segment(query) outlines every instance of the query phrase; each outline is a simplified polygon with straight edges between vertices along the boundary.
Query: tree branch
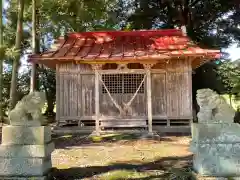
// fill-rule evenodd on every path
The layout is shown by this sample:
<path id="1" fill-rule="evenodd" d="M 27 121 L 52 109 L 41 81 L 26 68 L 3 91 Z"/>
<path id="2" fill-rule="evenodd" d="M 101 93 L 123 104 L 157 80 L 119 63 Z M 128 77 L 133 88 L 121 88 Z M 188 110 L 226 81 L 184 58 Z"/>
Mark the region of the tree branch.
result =
<path id="1" fill-rule="evenodd" d="M 197 3 L 201 1 L 202 0 L 196 0 L 192 2 L 188 5 L 191 7 L 195 6 Z"/>

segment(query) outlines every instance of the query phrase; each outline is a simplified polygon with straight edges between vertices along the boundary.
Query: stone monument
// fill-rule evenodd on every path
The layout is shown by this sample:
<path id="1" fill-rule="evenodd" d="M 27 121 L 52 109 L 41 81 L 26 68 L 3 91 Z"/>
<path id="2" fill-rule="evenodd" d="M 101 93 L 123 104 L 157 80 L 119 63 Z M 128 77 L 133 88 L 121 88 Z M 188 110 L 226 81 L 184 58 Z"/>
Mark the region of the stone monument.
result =
<path id="1" fill-rule="evenodd" d="M 235 112 L 230 105 L 228 105 L 224 99 L 218 94 L 214 91 L 210 89 L 201 89 L 197 91 L 197 102 L 200 107 L 200 111 L 197 115 L 198 119 L 198 123 L 192 123 L 192 141 L 190 145 L 190 149 L 194 155 L 193 163 L 194 169 L 198 174 L 202 176 L 221 177 L 240 177 L 240 125 L 233 122 Z"/>
<path id="2" fill-rule="evenodd" d="M 9 114 L 10 125 L 2 127 L 2 143 L 0 147 L 0 179 L 23 180 L 31 179 L 38 180 L 43 180 L 47 179 L 48 174 L 52 167 L 51 158 L 51 154 L 54 149 L 54 145 L 51 139 L 51 128 L 47 126 L 43 126 L 44 120 L 41 111 L 45 103 L 45 93 L 35 91 L 30 93 L 24 97 L 18 102 L 16 106 Z"/>

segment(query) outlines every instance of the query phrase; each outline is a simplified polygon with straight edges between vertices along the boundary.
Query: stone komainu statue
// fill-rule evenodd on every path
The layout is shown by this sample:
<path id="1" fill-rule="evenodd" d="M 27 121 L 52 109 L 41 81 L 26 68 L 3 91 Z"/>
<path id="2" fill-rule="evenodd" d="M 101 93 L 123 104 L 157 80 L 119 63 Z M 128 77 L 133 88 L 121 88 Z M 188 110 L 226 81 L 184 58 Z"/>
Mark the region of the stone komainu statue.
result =
<path id="1" fill-rule="evenodd" d="M 42 108 L 43 108 L 46 101 L 45 93 L 36 91 L 32 92 L 29 93 L 29 94 L 25 96 L 16 104 L 15 108 L 11 111 L 10 112 L 8 116 L 10 121 L 10 125 L 43 125 L 45 122 L 45 120 L 42 114 Z"/>
<path id="2" fill-rule="evenodd" d="M 226 123 L 233 123 L 234 115 L 235 117 L 235 112 L 233 108 L 226 102 L 224 98 L 214 91 L 210 89 L 200 89 L 198 90 L 197 91 L 197 102 L 200 108 L 200 110 L 197 115 L 199 124 L 200 123 L 203 122 L 207 122 Z"/>

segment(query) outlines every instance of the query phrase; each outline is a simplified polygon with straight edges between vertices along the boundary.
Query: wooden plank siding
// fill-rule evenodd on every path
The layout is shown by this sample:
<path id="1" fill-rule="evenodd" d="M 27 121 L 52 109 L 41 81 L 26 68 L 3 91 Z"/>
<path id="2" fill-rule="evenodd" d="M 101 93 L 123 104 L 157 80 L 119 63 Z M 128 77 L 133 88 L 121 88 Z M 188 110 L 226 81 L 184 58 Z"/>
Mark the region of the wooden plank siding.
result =
<path id="1" fill-rule="evenodd" d="M 152 68 L 151 73 L 152 99 L 152 112 L 153 119 L 187 119 L 192 117 L 192 85 L 191 62 L 186 59 L 177 59 L 169 61 L 168 63 L 161 63 L 157 64 Z M 94 92 L 95 88 L 94 79 L 94 71 L 92 71 L 91 66 L 87 64 L 72 64 L 58 64 L 56 70 L 56 98 L 57 108 L 56 117 L 58 122 L 63 123 L 67 120 L 94 120 L 95 112 L 95 97 Z M 147 118 L 147 112 L 146 105 L 147 101 L 146 97 L 146 93 L 142 94 L 138 94 L 132 103 L 133 114 L 132 118 L 143 117 Z M 107 93 L 103 94 L 100 94 L 100 114 L 105 116 L 114 117 L 118 114 L 118 110 L 111 101 Z M 117 102 L 126 102 L 132 98 L 133 94 L 127 94 L 123 96 L 122 95 L 114 94 L 113 96 Z M 100 93 L 102 89 L 100 81 Z M 144 83 L 145 87 L 146 83 Z"/>
<path id="2" fill-rule="evenodd" d="M 192 88 L 191 90 L 192 84 L 192 80 L 191 67 L 190 62 L 186 59 L 182 59 L 184 60 L 179 59 L 179 60 L 168 61 L 170 62 L 166 65 L 166 76 L 167 108 L 167 114 L 169 119 L 182 119 L 186 118 L 187 119 L 192 117 Z"/>
<path id="3" fill-rule="evenodd" d="M 151 82 L 152 88 L 152 111 L 153 115 L 156 119 L 156 117 L 162 118 L 163 117 L 167 117 L 167 109 L 166 104 L 167 100 L 166 93 L 166 73 L 156 73 L 156 72 L 151 74 L 152 78 L 152 84 Z"/>
<path id="4" fill-rule="evenodd" d="M 57 103 L 57 110 L 56 114 L 57 120 L 61 123 L 65 123 L 66 120 L 82 120 L 83 116 L 87 116 L 91 117 L 95 115 L 94 104 L 94 74 L 91 69 L 91 66 L 86 64 L 81 65 L 69 64 L 59 64 L 56 73 L 57 80 L 56 87 L 57 91 L 56 95 Z"/>

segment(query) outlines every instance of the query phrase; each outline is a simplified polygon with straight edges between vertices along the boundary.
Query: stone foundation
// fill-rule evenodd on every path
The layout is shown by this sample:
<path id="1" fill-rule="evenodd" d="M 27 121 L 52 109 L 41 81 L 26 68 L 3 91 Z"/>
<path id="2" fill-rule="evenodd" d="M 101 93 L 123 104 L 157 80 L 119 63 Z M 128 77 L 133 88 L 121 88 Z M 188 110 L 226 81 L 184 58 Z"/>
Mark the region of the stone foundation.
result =
<path id="1" fill-rule="evenodd" d="M 54 145 L 51 141 L 51 127 L 37 126 L 33 127 L 27 126 L 4 126 L 2 130 L 2 143 L 0 147 L 0 179 L 29 179 L 33 178 L 37 180 L 44 180 L 52 167 L 51 158 L 51 154 L 54 149 Z"/>
<path id="2" fill-rule="evenodd" d="M 197 172 L 192 172 L 193 176 L 195 180 L 240 180 L 240 177 L 231 177 L 230 179 L 226 177 L 217 177 L 211 176 L 205 177 L 207 176 L 202 176 L 196 173 Z"/>
<path id="3" fill-rule="evenodd" d="M 4 126 L 2 129 L 2 144 L 7 145 L 7 144 L 20 145 L 43 145 L 50 142 L 51 140 L 51 128 L 46 126 Z"/>
<path id="4" fill-rule="evenodd" d="M 192 141 L 190 145 L 190 150 L 193 152 L 194 156 L 193 162 L 194 166 L 194 170 L 202 176 L 228 177 L 240 177 L 240 125 L 231 123 L 232 124 L 203 124 L 199 123 L 197 124 L 193 124 L 192 128 L 193 136 Z"/>

